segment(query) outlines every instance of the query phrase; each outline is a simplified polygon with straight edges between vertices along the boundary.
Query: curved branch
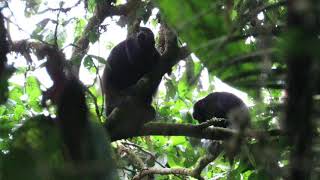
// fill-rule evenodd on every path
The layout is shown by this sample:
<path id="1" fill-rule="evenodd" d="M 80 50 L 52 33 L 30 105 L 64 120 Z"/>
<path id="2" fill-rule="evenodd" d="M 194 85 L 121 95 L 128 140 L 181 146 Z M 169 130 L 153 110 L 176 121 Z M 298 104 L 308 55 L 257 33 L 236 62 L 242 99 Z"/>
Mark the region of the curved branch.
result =
<path id="1" fill-rule="evenodd" d="M 123 5 L 116 6 L 110 5 L 107 1 L 98 3 L 95 10 L 94 11 L 94 15 L 89 19 L 88 23 L 83 32 L 82 35 L 77 42 L 76 41 L 75 47 L 72 53 L 71 60 L 75 61 L 80 59 L 81 60 L 87 52 L 88 50 L 89 42 L 89 38 L 90 32 L 97 32 L 99 28 L 99 25 L 103 22 L 105 18 L 118 15 L 125 15 L 130 11 L 131 7 L 135 5 L 137 2 L 137 0 L 133 0 Z M 81 63 L 75 63 L 72 68 L 74 75 L 78 75 L 79 70 Z"/>
<path id="2" fill-rule="evenodd" d="M 38 12 L 38 14 L 43 14 L 49 11 L 53 12 L 54 11 L 60 11 L 64 13 L 66 13 L 72 9 L 73 8 L 77 6 L 81 3 L 81 0 L 78 0 L 75 4 L 69 7 L 65 8 L 60 7 L 58 8 L 48 8 Z"/>
<path id="3" fill-rule="evenodd" d="M 201 173 L 204 168 L 216 158 L 217 157 L 215 157 L 211 155 L 207 155 L 198 160 L 198 161 L 195 167 L 193 168 L 149 168 L 142 170 L 139 174 L 134 177 L 133 176 L 133 180 L 138 180 L 148 175 L 156 174 L 167 175 L 172 174 L 177 175 L 190 176 L 196 178 L 200 180 L 204 180 L 205 179 L 201 177 Z"/>

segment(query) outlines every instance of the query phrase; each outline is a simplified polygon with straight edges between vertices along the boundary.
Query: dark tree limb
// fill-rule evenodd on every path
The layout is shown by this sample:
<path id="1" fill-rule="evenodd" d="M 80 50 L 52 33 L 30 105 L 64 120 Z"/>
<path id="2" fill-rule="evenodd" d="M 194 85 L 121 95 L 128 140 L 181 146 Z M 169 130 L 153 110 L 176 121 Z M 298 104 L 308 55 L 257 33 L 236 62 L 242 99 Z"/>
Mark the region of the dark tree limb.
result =
<path id="1" fill-rule="evenodd" d="M 9 46 L 7 40 L 7 32 L 4 23 L 4 18 L 0 10 L 0 48 L 0 76 L 2 75 L 5 69 L 5 67 L 7 60 L 6 54 L 9 52 Z"/>
<path id="2" fill-rule="evenodd" d="M 1 12 L 1 8 L 0 10 L 0 104 L 4 103 L 7 99 L 8 93 L 8 80 L 11 75 L 13 72 L 13 68 L 7 65 L 7 58 L 6 56 L 9 51 L 8 35 L 4 22 L 4 17 Z"/>
<path id="3" fill-rule="evenodd" d="M 289 136 L 289 144 L 292 148 L 290 155 L 290 161 L 289 165 L 290 169 L 290 174 L 288 179 L 312 179 L 311 173 L 313 164 L 312 147 L 313 133 L 315 126 L 312 121 L 312 111 L 313 107 L 312 96 L 313 89 L 315 85 L 313 81 L 312 68 L 319 59 L 319 55 L 315 52 L 318 50 L 311 46 L 319 46 L 318 31 L 319 33 L 319 8 L 319 1 L 313 0 L 309 0 L 303 1 L 303 6 L 301 9 L 301 1 L 297 0 L 293 0 L 288 2 L 288 28 L 289 26 L 290 37 L 286 54 L 286 62 L 288 67 L 287 80 L 287 90 L 288 98 L 286 110 L 286 116 L 285 120 L 286 130 Z"/>
<path id="4" fill-rule="evenodd" d="M 207 125 L 216 123 L 213 121 L 205 125 L 203 124 L 196 125 L 190 124 L 177 124 L 159 123 L 151 122 L 144 125 L 139 131 L 134 134 L 130 134 L 122 133 L 121 135 L 112 137 L 112 141 L 129 138 L 143 136 L 182 136 L 200 138 L 208 139 L 213 140 L 224 140 L 230 138 L 230 137 L 238 134 L 238 131 L 226 128 L 217 127 L 213 127 L 207 128 Z M 270 131 L 254 130 L 246 130 L 245 136 L 259 139 L 258 138 L 262 136 L 281 136 L 286 134 L 281 130 L 275 129 Z"/>

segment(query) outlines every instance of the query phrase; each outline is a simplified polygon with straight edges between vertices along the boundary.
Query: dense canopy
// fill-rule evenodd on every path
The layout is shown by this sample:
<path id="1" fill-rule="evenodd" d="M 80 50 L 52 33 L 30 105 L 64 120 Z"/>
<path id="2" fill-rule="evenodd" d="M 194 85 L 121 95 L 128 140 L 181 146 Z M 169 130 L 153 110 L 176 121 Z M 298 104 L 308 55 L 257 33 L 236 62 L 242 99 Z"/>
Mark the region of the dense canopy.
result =
<path id="1" fill-rule="evenodd" d="M 26 0 L 0 1 L 0 179 L 158 179 L 257 179 L 319 179 L 319 135 L 320 55 L 318 50 L 320 46 L 320 2 L 315 0 L 172 0 L 74 0 L 70 1 Z M 136 68 L 154 67 L 143 74 L 130 70 L 131 66 L 124 70 L 110 69 L 123 81 L 136 75 L 141 78 L 126 90 L 116 93 L 118 99 L 125 98 L 125 104 L 116 104 L 112 112 L 105 114 L 105 106 L 110 104 L 103 91 L 103 70 L 110 67 L 109 52 L 119 43 L 130 38 L 119 51 L 118 59 L 128 57 L 131 63 L 145 58 L 139 55 L 150 52 L 149 44 L 136 47 L 148 37 L 141 36 L 140 27 L 149 27 L 155 36 L 155 46 L 160 55 L 154 53 L 148 59 L 159 58 L 155 64 L 143 64 Z M 195 103 L 211 93 L 223 91 L 232 93 L 244 102 L 247 107 L 246 124 L 237 128 L 224 124 L 240 117 L 226 116 L 202 120 L 202 124 L 193 117 Z M 139 101 L 161 81 L 150 107 Z M 233 99 L 221 98 L 223 102 L 215 106 L 222 109 L 231 103 Z M 109 121 L 120 125 L 116 133 L 108 128 Z M 212 105 L 205 112 L 211 111 Z"/>

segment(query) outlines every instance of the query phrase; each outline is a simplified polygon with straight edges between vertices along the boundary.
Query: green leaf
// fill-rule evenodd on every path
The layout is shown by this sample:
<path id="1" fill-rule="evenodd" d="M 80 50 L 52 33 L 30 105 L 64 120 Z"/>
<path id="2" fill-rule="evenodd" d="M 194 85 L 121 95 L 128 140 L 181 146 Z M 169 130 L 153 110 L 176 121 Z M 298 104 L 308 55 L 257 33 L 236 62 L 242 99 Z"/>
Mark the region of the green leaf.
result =
<path id="1" fill-rule="evenodd" d="M 78 18 L 76 22 L 75 29 L 75 40 L 76 40 L 80 37 L 81 37 L 82 34 L 85 26 L 86 24 L 86 20 L 81 18 Z"/>
<path id="2" fill-rule="evenodd" d="M 186 142 L 186 138 L 183 136 L 173 136 L 175 137 L 171 137 L 170 139 L 172 143 L 171 145 L 174 146 L 178 145 L 182 145 Z"/>
<path id="3" fill-rule="evenodd" d="M 23 116 L 24 115 L 26 110 L 25 108 L 26 107 L 20 104 L 17 104 L 14 109 L 13 115 L 13 119 L 16 121 L 21 121 Z"/>
<path id="4" fill-rule="evenodd" d="M 89 41 L 92 43 L 95 43 L 99 38 L 100 34 L 99 33 L 94 31 L 90 31 L 88 34 Z"/>
<path id="5" fill-rule="evenodd" d="M 23 94 L 23 92 L 22 87 L 18 86 L 13 86 L 13 90 L 12 88 L 9 92 L 9 99 L 10 99 L 18 103 L 21 103 L 22 105 L 21 97 Z"/>
<path id="6" fill-rule="evenodd" d="M 99 56 L 93 55 L 87 55 L 90 56 L 92 58 L 96 59 L 99 63 L 103 64 L 107 64 L 105 63 L 107 62 L 105 58 Z"/>
<path id="7" fill-rule="evenodd" d="M 42 108 L 40 102 L 40 97 L 42 93 L 40 89 L 40 84 L 36 78 L 32 76 L 29 76 L 26 80 L 26 92 L 28 96 L 28 102 L 31 108 L 37 112 L 41 112 L 42 110 Z"/>
<path id="8" fill-rule="evenodd" d="M 90 56 L 86 56 L 83 62 L 85 68 L 86 67 L 89 71 L 90 69 L 90 68 L 94 67 L 94 63 L 92 57 Z"/>

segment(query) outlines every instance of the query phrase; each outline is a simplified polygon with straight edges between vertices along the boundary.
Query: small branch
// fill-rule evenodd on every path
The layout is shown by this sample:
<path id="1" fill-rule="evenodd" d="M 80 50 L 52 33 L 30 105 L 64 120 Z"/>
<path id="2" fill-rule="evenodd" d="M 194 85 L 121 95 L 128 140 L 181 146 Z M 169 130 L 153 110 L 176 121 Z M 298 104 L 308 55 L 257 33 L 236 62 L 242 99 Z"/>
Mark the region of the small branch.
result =
<path id="1" fill-rule="evenodd" d="M 159 165 L 164 168 L 165 166 L 158 161 L 156 159 L 155 155 L 150 152 L 146 150 L 142 147 L 136 144 L 127 142 L 122 142 L 122 144 L 126 146 L 126 145 L 135 147 L 136 148 L 140 151 L 148 155 Z"/>
<path id="2" fill-rule="evenodd" d="M 259 57 L 264 55 L 267 54 L 271 54 L 275 52 L 275 50 L 273 49 L 262 49 L 264 50 L 259 50 L 254 52 L 242 55 L 237 55 L 239 56 L 232 57 L 228 60 L 221 61 L 218 63 L 211 66 L 214 67 L 219 67 L 219 71 L 222 71 L 226 68 L 237 65 L 246 63 L 260 61 Z"/>
<path id="3" fill-rule="evenodd" d="M 203 44 L 202 44 L 195 49 L 193 49 L 193 52 L 197 53 L 196 52 L 204 48 L 208 48 L 212 46 L 213 45 L 215 45 L 214 49 L 216 50 L 211 53 L 207 54 L 207 56 L 211 56 L 214 52 L 219 51 L 219 50 L 224 48 L 227 44 L 238 41 L 244 40 L 249 37 L 251 36 L 255 37 L 259 35 L 259 33 L 255 31 L 250 31 L 252 32 L 236 33 L 237 32 L 230 33 L 230 35 L 221 36 L 213 39 L 208 40 L 207 43 Z M 271 33 L 273 36 L 277 36 L 285 27 L 279 26 L 278 27 L 274 27 L 271 31 Z"/>
<path id="4" fill-rule="evenodd" d="M 147 168 L 143 170 L 139 173 L 139 174 L 133 177 L 133 180 L 139 180 L 148 175 L 154 174 L 169 175 L 169 174 L 180 175 L 189 176 L 191 174 L 191 170 L 190 170 L 186 168 Z"/>
<path id="5" fill-rule="evenodd" d="M 97 117 L 99 120 L 100 123 L 101 121 L 102 112 L 101 114 L 99 108 L 99 107 L 96 96 L 85 86 L 83 86 L 86 92 L 90 95 L 93 100 L 94 106 L 95 106 L 95 110 Z"/>
<path id="6" fill-rule="evenodd" d="M 58 32 L 59 20 L 60 12 L 62 11 L 59 11 L 57 15 L 56 22 L 56 24 L 54 34 L 54 44 L 57 48 L 58 46 L 57 34 Z"/>
<path id="7" fill-rule="evenodd" d="M 276 69 L 271 69 L 270 72 L 263 72 L 263 70 L 261 69 L 257 69 L 241 72 L 240 73 L 236 73 L 231 76 L 223 78 L 224 81 L 229 82 L 234 82 L 239 81 L 243 79 L 248 79 L 250 77 L 258 77 L 256 76 L 263 74 L 261 73 L 265 73 L 271 77 L 272 77 L 277 80 L 282 79 L 278 77 L 285 74 L 286 71 L 284 69 L 280 68 Z"/>
<path id="8" fill-rule="evenodd" d="M 250 20 L 255 17 L 261 12 L 274 9 L 279 7 L 287 5 L 288 1 L 287 0 L 283 0 L 281 1 L 280 1 L 276 3 L 269 4 L 261 6 L 251 11 L 249 11 L 247 15 L 245 14 L 242 21 L 241 20 L 240 24 L 244 24 Z M 238 28 L 239 26 L 239 24 L 237 24 Z M 242 25 L 239 27 L 243 27 L 243 25 Z"/>
<path id="9" fill-rule="evenodd" d="M 213 156 L 209 154 L 201 158 L 198 162 L 196 166 L 192 171 L 191 177 L 192 176 L 199 179 L 204 179 L 201 177 L 201 173 L 204 168 L 214 160 L 216 159 L 216 156 Z"/>
<path id="10" fill-rule="evenodd" d="M 80 60 L 84 57 L 88 50 L 89 42 L 89 38 L 90 32 L 97 32 L 99 29 L 99 25 L 103 22 L 106 17 L 109 17 L 117 15 L 126 15 L 129 11 L 131 8 L 131 6 L 135 5 L 136 1 L 136 0 L 132 1 L 130 1 L 127 3 L 123 5 L 116 6 L 110 5 L 107 1 L 103 2 L 102 1 L 98 3 L 95 10 L 93 15 L 89 20 L 82 34 L 82 35 L 77 42 L 76 41 L 75 47 L 72 53 L 71 60 L 80 59 Z M 81 63 L 78 63 L 72 67 L 74 75 L 78 75 L 79 70 L 80 66 Z"/>
<path id="11" fill-rule="evenodd" d="M 65 8 L 59 7 L 61 8 L 48 8 L 38 12 L 37 14 L 41 14 L 45 13 L 49 11 L 57 11 L 61 12 L 66 13 L 72 9 L 73 8 L 77 6 L 81 3 L 81 0 L 78 0 L 73 6 Z"/>
<path id="12" fill-rule="evenodd" d="M 118 145 L 118 151 L 121 151 L 119 152 L 121 155 L 124 151 L 127 155 L 127 156 L 131 163 L 135 168 L 140 170 L 145 168 L 145 165 L 142 159 L 134 153 L 129 149 L 126 147 L 122 145 Z"/>
<path id="13" fill-rule="evenodd" d="M 198 161 L 197 165 L 193 168 L 150 168 L 144 169 L 137 175 L 133 177 L 133 180 L 139 180 L 148 175 L 158 174 L 165 175 L 171 175 L 169 174 L 177 175 L 190 176 L 196 178 L 200 180 L 204 180 L 205 179 L 201 177 L 201 173 L 204 168 L 215 159 L 215 157 L 211 155 L 207 155 L 198 160 Z"/>

